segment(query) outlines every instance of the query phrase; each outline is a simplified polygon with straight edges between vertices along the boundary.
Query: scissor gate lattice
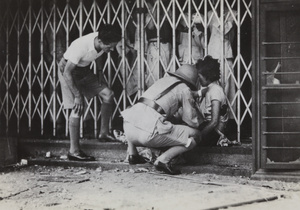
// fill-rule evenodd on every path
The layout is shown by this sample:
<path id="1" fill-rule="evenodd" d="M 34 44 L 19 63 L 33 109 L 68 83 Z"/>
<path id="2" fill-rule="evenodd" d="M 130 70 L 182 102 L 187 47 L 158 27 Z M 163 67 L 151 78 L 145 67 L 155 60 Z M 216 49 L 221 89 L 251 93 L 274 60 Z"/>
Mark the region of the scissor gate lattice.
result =
<path id="1" fill-rule="evenodd" d="M 156 79 L 153 75 L 153 71 L 147 63 L 147 44 L 145 34 L 147 23 L 146 13 L 153 10 L 148 5 L 146 0 L 88 0 L 4 0 L 1 3 L 0 28 L 0 46 L 1 50 L 0 71 L 0 133 L 6 135 L 39 136 L 58 136 L 67 135 L 68 111 L 63 110 L 59 82 L 57 76 L 57 65 L 68 45 L 78 37 L 97 30 L 104 23 L 112 23 L 120 25 L 122 29 L 122 44 L 119 53 L 115 52 L 103 56 L 102 66 L 105 77 L 109 85 L 115 91 L 115 109 L 113 115 L 114 122 L 119 118 L 120 112 L 130 105 L 134 104 L 145 89 L 147 80 Z M 161 57 L 158 61 L 161 65 L 161 78 L 167 71 L 175 71 L 180 64 L 177 51 L 177 44 L 178 28 L 181 22 L 186 22 L 188 33 L 192 36 L 193 14 L 201 15 L 200 20 L 204 29 L 204 55 L 208 54 L 207 46 L 209 39 L 209 33 L 208 26 L 211 20 L 207 16 L 209 9 L 216 13 L 216 8 L 219 7 L 222 15 L 225 8 L 229 8 L 229 16 L 221 15 L 219 21 L 221 30 L 227 18 L 233 17 L 236 28 L 233 46 L 234 52 L 233 69 L 229 75 L 233 76 L 236 92 L 230 107 L 237 106 L 237 111 L 232 114 L 237 125 L 237 134 L 239 141 L 244 127 L 246 131 L 251 125 L 251 82 L 251 0 L 178 0 L 162 1 L 154 0 L 153 7 L 159 20 L 152 15 L 148 21 L 152 20 L 159 38 L 161 25 L 165 20 L 171 27 L 172 37 L 170 61 L 166 64 Z M 81 136 L 88 135 L 87 130 L 95 138 L 100 126 L 98 122 L 101 116 L 100 110 L 101 100 L 95 97 L 89 101 L 86 100 L 84 117 L 82 119 Z M 228 65 L 226 59 L 220 60 L 222 66 Z M 191 46 L 188 50 L 191 54 Z M 223 78 L 223 82 L 229 78 Z M 237 12 L 236 17 L 233 11 Z M 193 62 L 190 57 L 189 62 Z M 94 69 L 96 74 L 95 64 Z"/>

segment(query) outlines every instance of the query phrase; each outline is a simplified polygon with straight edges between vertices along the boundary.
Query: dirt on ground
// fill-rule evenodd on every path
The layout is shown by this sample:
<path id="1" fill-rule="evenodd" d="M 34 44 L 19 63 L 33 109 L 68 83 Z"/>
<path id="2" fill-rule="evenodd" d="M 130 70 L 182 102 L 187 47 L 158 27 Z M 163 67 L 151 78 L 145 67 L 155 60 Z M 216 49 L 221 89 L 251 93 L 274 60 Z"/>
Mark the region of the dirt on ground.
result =
<path id="1" fill-rule="evenodd" d="M 111 210 L 121 210 L 125 209 L 132 210 L 146 210 L 203 209 L 286 209 L 300 209 L 300 184 L 296 183 L 276 181 L 258 181 L 243 177 L 233 177 L 208 174 L 185 174 L 174 176 L 156 173 L 151 166 L 147 167 L 143 165 L 141 168 L 136 168 L 125 170 L 114 169 L 112 170 L 104 170 L 100 167 L 96 169 L 66 167 L 34 166 L 19 167 L 12 170 L 0 173 L 0 210 L 12 210 L 16 209 L 21 210 L 49 209 L 74 210 L 78 209 L 87 210 L 94 210 L 98 209 Z"/>

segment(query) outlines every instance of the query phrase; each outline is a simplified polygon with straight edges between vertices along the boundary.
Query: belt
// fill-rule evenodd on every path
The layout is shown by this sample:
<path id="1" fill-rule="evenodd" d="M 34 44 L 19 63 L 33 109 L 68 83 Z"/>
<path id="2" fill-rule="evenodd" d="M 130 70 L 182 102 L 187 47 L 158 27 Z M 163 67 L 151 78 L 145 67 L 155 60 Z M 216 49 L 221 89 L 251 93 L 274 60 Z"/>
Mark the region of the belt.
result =
<path id="1" fill-rule="evenodd" d="M 165 115 L 165 112 L 160 105 L 158 105 L 155 101 L 142 97 L 137 101 L 141 103 L 142 103 L 155 110 L 159 113 L 163 115 L 164 113 Z"/>

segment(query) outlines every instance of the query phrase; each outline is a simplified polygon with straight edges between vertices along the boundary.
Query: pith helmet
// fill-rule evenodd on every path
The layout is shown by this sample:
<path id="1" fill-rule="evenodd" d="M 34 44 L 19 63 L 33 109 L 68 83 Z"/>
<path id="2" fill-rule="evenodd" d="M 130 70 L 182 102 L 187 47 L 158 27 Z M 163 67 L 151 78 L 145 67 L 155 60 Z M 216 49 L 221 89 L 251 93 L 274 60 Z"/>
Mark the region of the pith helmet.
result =
<path id="1" fill-rule="evenodd" d="M 185 64 L 180 67 L 173 73 L 172 72 L 168 72 L 169 75 L 174 76 L 187 83 L 192 90 L 196 90 L 197 85 L 198 73 L 197 69 L 192 65 L 186 64 Z"/>

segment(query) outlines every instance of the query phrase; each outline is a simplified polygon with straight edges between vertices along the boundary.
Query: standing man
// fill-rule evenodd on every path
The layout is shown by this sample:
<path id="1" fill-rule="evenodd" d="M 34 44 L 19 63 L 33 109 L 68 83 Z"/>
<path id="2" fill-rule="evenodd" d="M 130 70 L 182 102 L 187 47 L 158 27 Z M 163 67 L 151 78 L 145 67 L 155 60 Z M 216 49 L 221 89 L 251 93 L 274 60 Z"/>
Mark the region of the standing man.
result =
<path id="1" fill-rule="evenodd" d="M 197 109 L 192 90 L 196 90 L 198 75 L 197 69 L 191 65 L 185 64 L 178 69 L 175 73 L 169 73 L 170 76 L 162 78 L 154 83 L 142 96 L 136 104 L 121 113 L 124 119 L 124 131 L 128 142 L 129 164 L 136 164 L 143 163 L 143 159 L 138 154 L 136 146 L 141 146 L 157 148 L 168 148 L 164 153 L 160 155 L 154 163 L 156 169 L 172 175 L 180 174 L 179 170 L 174 169 L 170 163 L 173 158 L 183 153 L 192 149 L 196 146 L 196 140 L 200 140 L 200 133 L 197 129 L 201 122 L 200 114 Z M 185 125 L 175 125 L 169 121 L 178 112 Z"/>
<path id="2" fill-rule="evenodd" d="M 104 139 L 114 140 L 114 138 L 109 132 L 109 123 L 112 112 L 113 99 L 114 95 L 113 91 L 109 88 L 102 75 L 102 69 L 98 69 L 99 73 L 99 77 L 93 73 L 90 67 L 91 63 L 100 57 L 104 53 L 108 53 L 114 50 L 115 47 L 121 39 L 121 32 L 117 26 L 109 25 L 105 25 L 98 30 L 98 32 L 94 32 L 81 37 L 73 41 L 63 56 L 59 64 L 59 69 L 58 74 L 62 92 L 64 108 L 67 109 L 72 109 L 69 119 L 70 147 L 68 157 L 70 160 L 83 161 L 92 161 L 96 158 L 87 155 L 80 150 L 79 137 L 80 139 L 80 118 L 83 112 L 84 104 L 84 96 L 89 99 L 97 95 L 101 97 L 102 101 L 101 110 L 101 126 L 99 138 Z"/>

